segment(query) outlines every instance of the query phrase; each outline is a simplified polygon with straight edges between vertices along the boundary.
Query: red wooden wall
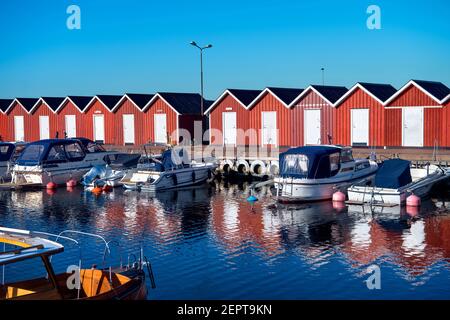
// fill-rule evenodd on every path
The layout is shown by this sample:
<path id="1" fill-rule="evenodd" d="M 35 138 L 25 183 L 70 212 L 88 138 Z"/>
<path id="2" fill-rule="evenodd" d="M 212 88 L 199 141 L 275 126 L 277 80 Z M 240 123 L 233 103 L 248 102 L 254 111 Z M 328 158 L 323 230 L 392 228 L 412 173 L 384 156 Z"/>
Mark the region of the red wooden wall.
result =
<path id="1" fill-rule="evenodd" d="M 25 127 L 25 131 L 29 133 L 30 141 L 36 141 L 41 139 L 40 134 L 40 125 L 39 120 L 40 116 L 48 116 L 49 120 L 49 138 L 56 138 L 56 133 L 58 129 L 58 118 L 56 114 L 51 110 L 45 102 L 41 101 L 39 103 L 33 111 L 33 112 L 30 116 L 33 124 L 31 128 Z M 64 134 L 63 131 L 59 133 L 59 138 L 63 138 Z"/>
<path id="2" fill-rule="evenodd" d="M 210 129 L 214 129 L 219 130 L 221 134 L 219 137 L 213 136 L 209 144 L 216 145 L 223 145 L 223 123 L 222 112 L 236 112 L 236 123 L 237 129 L 247 130 L 249 127 L 249 120 L 250 112 L 241 105 L 235 98 L 228 93 L 216 106 L 210 113 Z M 253 139 L 257 139 L 256 137 L 252 138 L 247 137 L 237 134 L 237 145 L 245 145 L 249 144 L 249 141 Z"/>
<path id="3" fill-rule="evenodd" d="M 71 101 L 67 100 L 58 112 L 57 115 L 58 121 L 58 125 L 57 129 L 60 133 L 60 137 L 64 137 L 64 132 L 66 128 L 65 119 L 65 115 L 76 115 L 76 131 L 77 137 L 88 137 L 86 130 L 85 119 L 85 115 L 79 111 L 79 110 Z"/>
<path id="4" fill-rule="evenodd" d="M 443 146 L 448 147 L 450 147 L 450 98 L 444 105 L 444 107 L 442 111 L 442 142 Z"/>
<path id="5" fill-rule="evenodd" d="M 442 118 L 443 110 L 437 102 L 415 86 L 412 84 L 391 102 L 385 106 L 386 112 L 386 124 L 385 128 L 386 146 L 402 146 L 402 109 L 398 107 L 426 107 L 435 106 L 439 108 L 424 108 L 424 146 L 431 147 L 437 142 L 439 146 L 445 145 L 445 139 L 442 130 L 443 122 Z"/>
<path id="6" fill-rule="evenodd" d="M 292 110 L 287 108 L 275 97 L 270 93 L 266 92 L 262 98 L 250 109 L 250 114 L 249 127 L 252 128 L 257 129 L 258 135 L 257 142 L 258 140 L 258 145 L 262 145 L 261 137 L 262 123 L 262 111 L 277 111 L 276 117 L 278 133 L 278 146 L 293 146 L 293 132 L 291 125 Z"/>
<path id="7" fill-rule="evenodd" d="M 9 133 L 8 126 L 8 119 L 7 115 L 0 111 L 0 135 L 3 140 L 4 141 L 5 141 L 9 140 L 9 136 L 8 131 Z"/>
<path id="8" fill-rule="evenodd" d="M 144 119 L 143 114 L 128 98 L 125 98 L 118 108 L 114 113 L 115 122 L 114 127 L 114 132 L 115 140 L 117 145 L 124 145 L 123 115 L 128 114 L 133 114 L 134 116 L 135 145 L 142 145 L 148 142 L 145 138 L 145 136 L 143 133 L 143 123 Z"/>
<path id="9" fill-rule="evenodd" d="M 11 141 L 15 141 L 14 116 L 24 116 L 24 133 L 25 141 L 33 141 L 31 133 L 35 130 L 36 125 L 32 118 L 24 108 L 23 108 L 16 100 L 7 115 L 8 117 L 8 132 L 6 140 Z"/>
<path id="10" fill-rule="evenodd" d="M 304 109 L 321 109 L 321 140 L 322 144 L 328 144 L 328 134 L 333 135 L 333 118 L 334 108 L 315 92 L 311 90 L 292 107 L 291 128 L 293 135 L 292 141 L 295 146 L 304 146 Z"/>
<path id="11" fill-rule="evenodd" d="M 384 108 L 381 104 L 360 88 L 356 88 L 335 110 L 333 125 L 333 143 L 345 145 L 350 145 L 351 141 L 351 109 L 360 108 L 369 109 L 369 146 L 385 146 L 385 134 L 384 127 L 385 119 Z"/>
<path id="12" fill-rule="evenodd" d="M 154 114 L 159 113 L 166 113 L 167 129 L 169 136 L 169 143 L 177 143 L 178 139 L 176 131 L 177 125 L 178 114 L 160 98 L 158 97 L 152 104 L 145 112 L 143 116 L 143 130 L 142 130 L 144 141 L 148 142 L 150 141 L 154 141 Z"/>
<path id="13" fill-rule="evenodd" d="M 104 143 L 113 145 L 117 144 L 119 139 L 115 135 L 114 127 L 116 126 L 116 122 L 114 116 L 96 97 L 94 101 L 91 105 L 88 110 L 85 110 L 85 114 L 83 115 L 83 119 L 82 123 L 85 127 L 85 137 L 89 139 L 94 139 L 93 124 L 94 119 L 93 118 L 94 114 L 100 114 L 104 115 L 104 125 L 105 129 L 104 136 L 105 140 Z"/>

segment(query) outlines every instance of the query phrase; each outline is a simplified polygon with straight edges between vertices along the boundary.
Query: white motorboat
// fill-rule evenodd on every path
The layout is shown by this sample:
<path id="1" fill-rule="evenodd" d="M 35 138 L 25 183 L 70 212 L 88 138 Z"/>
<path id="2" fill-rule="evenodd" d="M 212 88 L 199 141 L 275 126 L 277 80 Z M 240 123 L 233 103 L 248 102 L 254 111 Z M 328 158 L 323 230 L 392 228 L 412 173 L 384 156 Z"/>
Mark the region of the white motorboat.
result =
<path id="1" fill-rule="evenodd" d="M 338 190 L 345 190 L 351 185 L 356 184 L 371 184 L 378 167 L 375 161 L 364 159 L 353 159 L 351 148 L 331 145 L 322 146 L 311 146 L 292 148 L 285 152 L 280 154 L 279 158 L 280 168 L 280 175 L 274 179 L 278 200 L 281 202 L 292 202 L 313 201 L 331 199 L 334 192 Z"/>
<path id="2" fill-rule="evenodd" d="M 11 173 L 14 163 L 18 157 L 25 147 L 27 145 L 24 143 L 0 142 L 0 182 L 6 182 L 11 180 Z"/>
<path id="3" fill-rule="evenodd" d="M 185 149 L 174 148 L 163 152 L 160 160 L 156 157 L 151 157 L 147 156 L 148 162 L 143 164 L 139 164 L 137 169 L 128 172 L 121 181 L 126 189 L 145 191 L 154 191 L 168 189 L 185 187 L 202 184 L 213 177 L 213 172 L 218 166 L 214 163 L 197 163 L 188 159 Z"/>
<path id="4" fill-rule="evenodd" d="M 383 162 L 378 173 L 376 174 L 373 186 L 352 186 L 347 189 L 349 202 L 354 203 L 369 203 L 373 205 L 401 205 L 405 203 L 408 196 L 412 194 L 422 198 L 427 197 L 435 184 L 450 177 L 450 171 L 434 165 L 428 165 L 423 168 L 410 168 L 410 162 L 402 159 L 391 159 Z"/>
<path id="5" fill-rule="evenodd" d="M 80 181 L 84 174 L 90 170 L 93 166 L 100 165 L 106 165 L 114 161 L 120 153 L 115 151 L 106 151 L 99 145 L 87 139 L 50 139 L 37 141 L 28 144 L 17 160 L 13 168 L 11 184 L 12 187 L 45 187 L 48 183 L 52 182 L 57 185 L 64 185 L 70 180 Z"/>

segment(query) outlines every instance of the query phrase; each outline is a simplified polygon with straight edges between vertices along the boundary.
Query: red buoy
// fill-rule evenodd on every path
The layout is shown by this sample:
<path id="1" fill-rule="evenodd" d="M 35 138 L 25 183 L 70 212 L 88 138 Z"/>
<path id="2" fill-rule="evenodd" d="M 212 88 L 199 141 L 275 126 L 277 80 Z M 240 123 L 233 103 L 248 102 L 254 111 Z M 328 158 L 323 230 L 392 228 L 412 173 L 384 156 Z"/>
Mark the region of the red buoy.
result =
<path id="1" fill-rule="evenodd" d="M 420 208 L 416 206 L 407 206 L 406 208 L 406 212 L 409 216 L 414 217 L 418 216 L 420 212 Z"/>
<path id="2" fill-rule="evenodd" d="M 50 190 L 52 189 L 56 189 L 57 187 L 56 183 L 52 182 L 50 182 L 46 185 L 46 189 Z"/>
<path id="3" fill-rule="evenodd" d="M 344 202 L 333 201 L 333 205 L 332 203 L 334 209 L 339 213 L 340 213 L 345 210 L 346 206 Z"/>
<path id="4" fill-rule="evenodd" d="M 112 186 L 111 186 L 107 184 L 106 183 L 103 187 L 103 191 L 106 192 L 111 192 L 113 190 Z"/>
<path id="5" fill-rule="evenodd" d="M 421 198 L 413 194 L 409 195 L 406 200 L 406 205 L 408 206 L 415 207 L 419 207 L 421 204 Z"/>
<path id="6" fill-rule="evenodd" d="M 70 179 L 70 180 L 66 182 L 66 186 L 69 187 L 75 187 L 77 185 L 77 181 L 73 179 Z"/>
<path id="7" fill-rule="evenodd" d="M 334 193 L 332 197 L 332 201 L 335 202 L 345 202 L 346 198 L 346 195 L 342 192 L 340 191 L 338 191 Z"/>

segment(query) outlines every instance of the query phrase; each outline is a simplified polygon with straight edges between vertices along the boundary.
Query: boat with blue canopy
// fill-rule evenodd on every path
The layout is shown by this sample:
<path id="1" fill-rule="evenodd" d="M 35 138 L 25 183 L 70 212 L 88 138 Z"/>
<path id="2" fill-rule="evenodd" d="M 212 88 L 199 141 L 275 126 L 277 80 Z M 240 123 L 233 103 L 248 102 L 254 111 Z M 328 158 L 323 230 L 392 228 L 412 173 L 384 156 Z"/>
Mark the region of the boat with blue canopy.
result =
<path id="1" fill-rule="evenodd" d="M 338 190 L 344 190 L 349 186 L 353 184 L 371 184 L 378 167 L 375 161 L 367 159 L 354 159 L 351 148 L 333 145 L 321 145 L 319 146 L 309 146 L 293 148 L 279 155 L 280 172 L 279 176 L 274 179 L 278 200 L 282 202 L 311 201 L 331 199 L 334 192 Z"/>

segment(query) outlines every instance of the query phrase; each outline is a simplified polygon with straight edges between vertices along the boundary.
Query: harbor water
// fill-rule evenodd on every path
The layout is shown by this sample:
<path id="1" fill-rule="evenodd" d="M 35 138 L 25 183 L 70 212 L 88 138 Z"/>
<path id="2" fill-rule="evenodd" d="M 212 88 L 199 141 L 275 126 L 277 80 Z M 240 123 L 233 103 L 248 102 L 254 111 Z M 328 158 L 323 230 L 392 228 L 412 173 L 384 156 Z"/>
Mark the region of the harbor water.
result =
<path id="1" fill-rule="evenodd" d="M 396 207 L 374 208 L 334 204 L 330 201 L 292 205 L 281 205 L 276 202 L 274 189 L 267 186 L 251 191 L 246 184 L 218 183 L 181 190 L 160 192 L 156 194 L 130 192 L 117 188 L 112 192 L 95 195 L 80 188 L 20 192 L 0 191 L 0 226 L 56 233 L 68 229 L 99 234 L 111 242 L 111 254 L 103 258 L 104 247 L 96 239 L 81 237 L 80 242 L 81 250 L 71 242 L 63 242 L 66 251 L 53 257 L 52 262 L 57 272 L 65 272 L 68 265 L 77 265 L 80 257 L 84 268 L 113 264 L 128 263 L 143 247 L 144 255 L 151 261 L 157 288 L 152 290 L 147 276 L 148 299 L 450 299 L 450 199 L 446 196 L 433 197 L 423 202 L 419 211 Z M 39 268 L 32 261 L 9 265 L 5 268 L 4 279 L 9 281 L 45 275 L 43 268 Z M 369 289 L 367 281 L 375 269 L 379 268 L 380 288 Z M 246 201 L 251 194 L 259 199 L 255 202 Z"/>

